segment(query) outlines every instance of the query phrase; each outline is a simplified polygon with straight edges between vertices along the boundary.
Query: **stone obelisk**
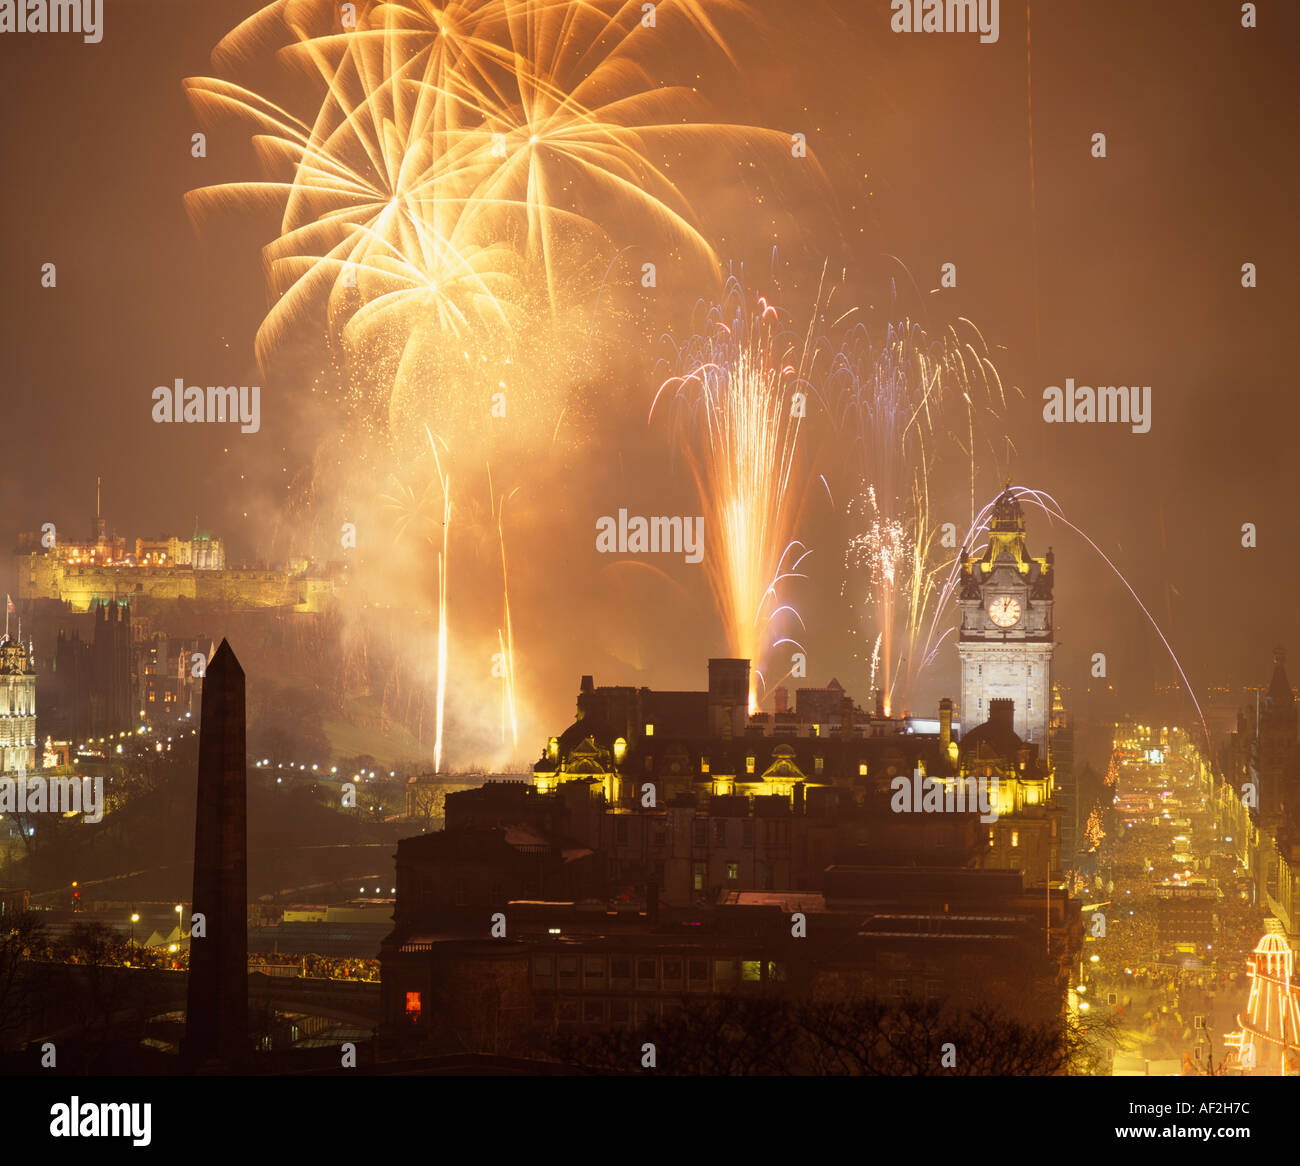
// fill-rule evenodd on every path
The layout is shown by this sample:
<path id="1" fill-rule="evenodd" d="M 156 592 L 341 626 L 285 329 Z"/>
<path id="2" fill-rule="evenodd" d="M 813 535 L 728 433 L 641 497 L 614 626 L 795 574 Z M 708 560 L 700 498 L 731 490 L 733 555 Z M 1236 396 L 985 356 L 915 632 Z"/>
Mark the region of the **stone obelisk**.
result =
<path id="1" fill-rule="evenodd" d="M 189 1072 L 236 1071 L 247 1064 L 251 1052 L 248 1039 L 245 675 L 227 641 L 223 640 L 207 666 L 203 679 L 200 730 L 192 913 L 203 918 L 203 935 L 191 934 L 185 1035 L 181 1047 L 182 1066 Z"/>

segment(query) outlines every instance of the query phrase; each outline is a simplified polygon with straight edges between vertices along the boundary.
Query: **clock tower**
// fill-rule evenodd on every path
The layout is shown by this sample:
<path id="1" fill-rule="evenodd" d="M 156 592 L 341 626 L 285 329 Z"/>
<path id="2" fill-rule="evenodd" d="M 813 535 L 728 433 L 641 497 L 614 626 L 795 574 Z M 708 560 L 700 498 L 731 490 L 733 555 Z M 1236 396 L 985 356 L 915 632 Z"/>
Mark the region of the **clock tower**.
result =
<path id="1" fill-rule="evenodd" d="M 963 547 L 958 600 L 961 610 L 958 650 L 961 662 L 962 721 L 964 733 L 991 719 L 993 700 L 1004 699 L 1014 702 L 1014 732 L 1023 740 L 1038 746 L 1039 757 L 1046 760 L 1052 696 L 1054 557 L 1050 548 L 1043 559 L 1028 555 L 1022 506 L 1009 486 L 994 504 L 986 549 L 980 557 L 968 556 Z"/>

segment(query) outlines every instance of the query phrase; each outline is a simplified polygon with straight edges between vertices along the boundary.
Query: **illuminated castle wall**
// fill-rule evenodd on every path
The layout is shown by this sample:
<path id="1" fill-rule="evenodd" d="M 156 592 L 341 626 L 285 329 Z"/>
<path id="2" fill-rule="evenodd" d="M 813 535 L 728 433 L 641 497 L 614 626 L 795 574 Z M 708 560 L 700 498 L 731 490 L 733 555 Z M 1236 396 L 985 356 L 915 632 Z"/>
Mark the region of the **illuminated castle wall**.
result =
<path id="1" fill-rule="evenodd" d="M 335 594 L 332 578 L 295 575 L 283 570 L 233 569 L 206 570 L 189 567 L 139 567 L 127 565 L 72 564 L 48 552 L 24 552 L 19 555 L 19 597 L 25 600 L 47 598 L 68 602 L 74 611 L 87 612 L 96 601 L 129 602 L 137 598 L 175 600 L 180 598 L 240 609 L 271 607 L 291 607 L 299 611 L 323 611 Z"/>
<path id="2" fill-rule="evenodd" d="M 21 600 L 51 599 L 68 603 L 73 611 L 87 612 L 98 602 L 125 603 L 138 599 L 185 600 L 239 610 L 280 607 L 302 612 L 325 611 L 336 595 L 339 571 L 313 569 L 303 560 L 282 569 L 227 568 L 223 541 L 201 533 L 192 538 L 136 539 L 133 552 L 128 554 L 124 539 L 105 534 L 103 519 L 96 518 L 97 538 L 87 543 L 60 542 L 44 547 L 41 533 L 23 534 L 18 549 L 18 595 Z"/>

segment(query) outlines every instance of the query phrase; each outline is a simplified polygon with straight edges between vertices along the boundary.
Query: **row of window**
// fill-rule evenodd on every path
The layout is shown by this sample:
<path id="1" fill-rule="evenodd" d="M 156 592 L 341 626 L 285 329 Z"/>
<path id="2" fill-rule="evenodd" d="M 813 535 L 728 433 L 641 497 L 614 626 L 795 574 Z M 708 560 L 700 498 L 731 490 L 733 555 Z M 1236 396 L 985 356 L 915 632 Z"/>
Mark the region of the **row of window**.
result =
<path id="1" fill-rule="evenodd" d="M 537 954 L 532 957 L 532 976 L 534 989 L 569 991 L 603 991 L 612 988 L 633 988 L 656 991 L 688 989 L 707 990 L 710 985 L 731 986 L 739 982 L 760 982 L 764 977 L 764 961 L 689 957 L 575 956 Z M 769 960 L 766 971 L 769 978 L 781 978 L 781 966 Z"/>
<path id="2" fill-rule="evenodd" d="M 756 758 L 753 754 L 746 757 L 745 769 L 746 775 L 753 776 L 756 772 Z M 643 765 L 644 771 L 648 774 L 653 773 L 655 767 L 653 755 L 647 755 L 644 759 Z M 814 757 L 814 772 L 820 774 L 824 772 L 824 757 Z M 700 773 L 707 775 L 711 773 L 709 760 L 705 758 L 701 760 Z"/>

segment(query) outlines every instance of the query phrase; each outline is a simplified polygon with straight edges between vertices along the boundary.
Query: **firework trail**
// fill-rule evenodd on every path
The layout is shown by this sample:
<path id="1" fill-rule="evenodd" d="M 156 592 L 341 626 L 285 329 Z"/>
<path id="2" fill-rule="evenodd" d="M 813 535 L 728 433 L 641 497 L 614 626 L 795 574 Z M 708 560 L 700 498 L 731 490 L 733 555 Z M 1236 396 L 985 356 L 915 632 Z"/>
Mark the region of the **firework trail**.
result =
<path id="1" fill-rule="evenodd" d="M 444 716 L 447 681 L 449 539 L 452 513 L 449 477 L 443 473 L 432 434 L 428 433 L 429 442 L 434 454 L 436 470 L 443 492 L 442 547 L 438 554 L 438 629 L 434 772 L 441 772 L 444 725 Z"/>
<path id="2" fill-rule="evenodd" d="M 502 690 L 502 741 L 505 742 L 508 728 L 511 744 L 518 747 L 518 728 L 515 701 L 515 656 L 509 592 L 509 577 L 504 526 L 504 516 L 505 504 L 518 490 L 497 499 L 491 483 L 491 470 L 488 466 L 489 495 L 493 500 L 493 516 L 496 526 L 500 553 L 504 618 L 504 628 L 498 628 L 498 637 L 503 685 Z"/>
<path id="3" fill-rule="evenodd" d="M 1035 360 L 1038 355 L 1040 332 L 1038 287 L 1039 283 L 1038 266 L 1038 229 L 1036 179 L 1036 162 L 1033 131 L 1032 100 L 1032 50 L 1031 27 L 1031 0 L 1026 0 L 1026 103 L 1032 243 L 1034 320 Z"/>
<path id="4" fill-rule="evenodd" d="M 803 503 L 803 479 L 794 475 L 801 423 L 806 414 L 808 377 L 818 346 L 782 327 L 778 309 L 759 296 L 752 307 L 741 280 L 734 276 L 727 280 L 723 301 L 706 309 L 704 327 L 677 349 L 668 364 L 677 371 L 662 382 L 651 405 L 650 416 L 664 397 L 673 402 L 675 437 L 691 469 L 705 515 L 705 529 L 713 534 L 705 566 L 732 655 L 753 661 L 748 707 L 755 713 L 778 615 L 802 624 L 797 612 L 779 598 L 785 581 L 801 576 L 798 569 L 808 552 L 793 536 Z"/>
<path id="5" fill-rule="evenodd" d="M 438 443 L 426 426 L 426 434 L 434 464 L 434 477 L 419 494 L 411 486 L 399 483 L 394 494 L 380 496 L 381 504 L 396 515 L 393 525 L 394 536 L 398 541 L 422 534 L 431 547 L 436 548 L 438 633 L 437 638 L 434 760 L 435 772 L 439 772 L 442 762 L 445 701 L 447 683 L 448 607 L 447 603 L 449 552 L 452 510 L 449 472 L 444 472 L 438 452 Z"/>
<path id="6" fill-rule="evenodd" d="M 850 434 L 848 474 L 856 492 L 846 509 L 854 530 L 845 550 L 846 590 L 873 645 L 870 660 L 871 687 L 881 692 L 886 715 L 912 697 L 921 672 L 932 662 L 938 645 L 928 633 L 942 600 L 939 526 L 932 514 L 937 451 L 951 444 L 961 450 L 969 467 L 972 519 L 975 510 L 976 428 L 1006 405 L 1002 385 L 979 330 L 964 318 L 933 340 L 917 322 L 905 321 L 890 325 L 877 346 L 865 324 L 854 325 L 833 359 L 826 387 L 826 405 L 842 433 Z M 957 423 L 967 432 L 958 438 Z"/>

